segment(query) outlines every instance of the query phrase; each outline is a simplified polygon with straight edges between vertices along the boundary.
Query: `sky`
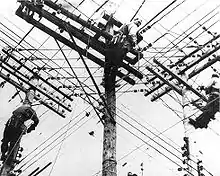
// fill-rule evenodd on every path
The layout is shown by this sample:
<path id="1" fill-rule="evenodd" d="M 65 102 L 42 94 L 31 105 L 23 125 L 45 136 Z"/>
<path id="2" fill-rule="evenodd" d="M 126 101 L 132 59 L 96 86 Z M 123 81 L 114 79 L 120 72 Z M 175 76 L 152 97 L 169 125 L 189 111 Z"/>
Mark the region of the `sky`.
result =
<path id="1" fill-rule="evenodd" d="M 141 91 L 136 93 L 127 91 L 126 93 L 117 93 L 117 112 L 118 116 L 117 121 L 120 125 L 117 126 L 117 171 L 118 175 L 126 175 L 129 171 L 138 175 L 148 176 L 146 175 L 157 176 L 162 174 L 165 176 L 185 175 L 181 172 L 177 171 L 178 167 L 175 163 L 182 165 L 179 159 L 170 153 L 174 153 L 181 159 L 180 149 L 183 144 L 184 131 L 184 127 L 181 121 L 182 116 L 182 108 L 167 95 L 161 100 L 154 102 L 150 102 L 151 96 L 145 97 Z M 22 145 L 24 149 L 23 157 L 32 152 L 19 166 L 25 171 L 20 175 L 26 175 L 32 172 L 37 167 L 44 167 L 47 163 L 52 162 L 52 165 L 47 168 L 41 175 L 47 176 L 73 175 L 90 176 L 101 175 L 103 127 L 98 118 L 87 103 L 81 99 L 76 97 L 71 103 L 73 110 L 63 118 L 41 106 L 36 106 L 35 109 L 40 119 L 40 123 L 36 130 L 30 134 L 25 135 L 22 140 Z M 201 25 L 203 21 L 196 23 L 203 16 L 219 5 L 218 0 L 187 0 L 159 22 L 150 30 L 143 35 L 146 42 L 155 44 L 153 49 L 143 53 L 145 57 L 152 57 L 153 53 L 169 43 L 177 36 L 194 24 L 194 26 Z M 219 164 L 220 160 L 220 131 L 219 112 L 216 116 L 216 120 L 211 122 L 208 129 L 200 129 L 196 130 L 189 126 L 187 133 L 189 136 L 191 144 L 191 152 L 193 161 L 202 160 L 205 168 L 215 176 L 220 174 Z M 2 1 L 0 8 L 0 16 L 1 22 L 16 32 L 19 36 L 23 36 L 30 30 L 32 26 L 14 14 L 19 4 L 12 0 Z M 99 21 L 101 15 L 105 10 L 115 12 L 115 17 L 123 22 L 127 22 L 131 18 L 142 2 L 141 0 L 127 0 L 113 1 L 113 0 L 102 9 L 93 15 L 93 19 Z M 0 89 L 0 113 L 0 138 L 2 136 L 4 125 L 14 109 L 22 104 L 21 103 L 19 96 L 9 102 L 16 89 L 8 83 L 5 87 Z M 165 0 L 150 0 L 145 3 L 137 16 L 143 19 L 144 23 L 148 21 L 172 1 Z M 47 35 L 35 28 L 25 40 L 37 47 L 47 39 Z M 78 8 L 89 16 L 96 10 L 98 4 L 103 4 L 103 0 L 87 0 Z M 195 81 L 197 85 L 206 85 L 213 70 L 209 68 L 202 73 L 195 79 L 189 81 Z M 206 28 L 216 22 L 210 29 L 213 33 L 218 31 L 219 27 L 219 7 L 214 17 L 206 22 Z M 51 38 L 43 44 L 43 48 L 53 48 L 56 44 Z M 121 91 L 145 88 L 142 82 L 132 87 L 128 86 Z M 197 43 L 204 43 L 210 36 L 206 33 L 197 38 Z M 167 30 L 174 26 L 163 39 L 154 43 L 155 39 Z M 186 110 L 186 115 L 191 115 L 197 111 L 193 106 Z M 179 116 L 165 106 L 165 103 L 177 110 Z M 80 0 L 70 1 L 74 5 L 78 5 Z M 78 72 L 81 75 L 87 75 L 83 69 Z M 97 75 L 102 76 L 103 70 L 98 70 Z M 155 134 L 163 133 L 159 138 L 154 138 Z M 1 33 L 0 38 L 10 41 Z M 75 51 L 68 55 L 77 57 Z M 86 118 L 85 113 L 91 111 L 90 116 Z M 193 95 L 189 94 L 187 98 L 194 99 Z M 135 66 L 145 73 L 144 68 Z M 94 136 L 89 135 L 90 131 L 94 131 Z M 191 37 L 196 37 L 197 32 L 194 32 Z M 141 171 L 141 163 L 143 163 L 143 174 Z M 100 82 L 101 77 L 97 77 L 97 82 Z M 77 63 L 71 62 L 77 66 L 82 65 Z M 147 61 L 141 60 L 140 65 Z M 49 146 L 47 145 L 54 140 L 53 144 Z M 54 54 L 48 52 L 48 57 Z M 132 124 L 135 128 L 129 125 L 126 121 Z M 215 68 L 220 68 L 216 63 Z M 141 47 L 147 43 L 141 43 Z M 1 42 L 0 48 L 4 47 Z M 62 134 L 61 138 L 55 139 Z M 58 60 L 57 64 L 62 64 Z M 25 97 L 22 93 L 20 97 Z M 193 175 L 198 175 L 194 171 Z M 177 1 L 177 4 L 183 1 Z M 67 6 L 71 11 L 73 9 Z M 37 153 L 42 150 L 40 154 Z"/>

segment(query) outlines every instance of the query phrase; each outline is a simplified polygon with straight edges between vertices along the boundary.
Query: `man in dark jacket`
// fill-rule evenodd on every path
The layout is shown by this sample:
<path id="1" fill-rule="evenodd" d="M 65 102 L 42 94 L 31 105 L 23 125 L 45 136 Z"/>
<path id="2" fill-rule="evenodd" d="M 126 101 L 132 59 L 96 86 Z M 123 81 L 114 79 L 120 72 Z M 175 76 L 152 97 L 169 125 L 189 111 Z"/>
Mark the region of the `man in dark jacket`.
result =
<path id="1" fill-rule="evenodd" d="M 25 100 L 24 101 L 22 106 L 13 111 L 11 118 L 7 121 L 4 131 L 3 136 L 1 147 L 1 154 L 2 152 L 1 160 L 4 161 L 12 154 L 13 156 L 13 149 L 14 151 L 16 145 L 20 143 L 20 140 L 22 136 L 26 133 L 30 133 L 31 131 L 35 129 L 39 122 L 39 120 L 35 111 L 35 110 L 32 109 L 31 104 L 33 101 L 34 95 L 34 91 L 31 89 L 27 91 Z M 27 128 L 24 123 L 28 120 L 32 120 L 34 122 Z"/>

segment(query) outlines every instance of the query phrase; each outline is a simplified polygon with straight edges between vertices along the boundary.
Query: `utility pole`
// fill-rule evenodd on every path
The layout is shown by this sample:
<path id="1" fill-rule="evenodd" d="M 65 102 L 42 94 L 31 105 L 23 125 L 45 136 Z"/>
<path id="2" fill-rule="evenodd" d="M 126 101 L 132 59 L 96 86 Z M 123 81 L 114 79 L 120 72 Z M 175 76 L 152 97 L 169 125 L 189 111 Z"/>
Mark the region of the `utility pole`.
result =
<path id="1" fill-rule="evenodd" d="M 108 110 L 105 115 L 104 124 L 103 144 L 103 157 L 102 172 L 102 176 L 116 176 L 117 169 L 116 168 L 117 163 L 116 162 L 116 125 L 115 121 L 116 117 L 116 102 L 115 87 L 112 87 L 112 89 L 109 89 L 105 90 L 105 94 L 107 106 Z M 111 114 L 109 114 L 109 112 L 107 112 L 110 111 Z M 114 119 L 114 120 L 112 119 L 113 117 Z"/>
<path id="2" fill-rule="evenodd" d="M 109 58 L 108 54 L 110 53 L 106 52 L 105 60 L 104 73 L 104 82 L 105 92 L 106 108 L 104 118 L 104 122 L 103 143 L 103 155 L 102 172 L 102 176 L 116 176 L 117 174 L 116 150 L 116 100 L 115 89 L 116 75 L 117 69 L 113 64 L 109 59 L 117 59 L 115 58 Z M 106 27 L 106 31 L 110 34 L 114 33 L 113 32 L 113 25 L 109 23 Z M 106 46 L 108 42 L 106 39 Z M 116 68 L 116 69 L 112 69 L 112 68 Z"/>
<path id="3" fill-rule="evenodd" d="M 116 76 L 117 76 L 128 83 L 134 86 L 135 81 L 132 77 L 132 75 L 139 79 L 143 79 L 143 74 L 132 66 L 137 63 L 141 54 L 140 51 L 135 50 L 129 51 L 136 57 L 127 56 L 127 54 L 119 64 L 114 63 L 115 59 L 120 58 L 120 50 L 116 51 L 106 43 L 99 39 L 100 36 L 104 37 L 109 42 L 112 38 L 114 25 L 118 27 L 122 26 L 122 23 L 114 18 L 110 15 L 104 14 L 102 18 L 108 23 L 106 24 L 99 23 L 97 27 L 91 23 L 90 20 L 86 21 L 79 16 L 71 13 L 59 5 L 50 0 L 46 0 L 42 9 L 32 3 L 27 1 L 22 1 L 15 14 L 29 23 L 51 36 L 58 41 L 75 50 L 96 64 L 104 68 L 104 81 L 105 95 L 104 99 L 105 111 L 103 118 L 104 123 L 103 144 L 103 155 L 102 172 L 103 176 L 117 176 L 116 161 L 116 101 L 115 88 Z M 74 43 L 65 36 L 65 32 L 69 33 L 73 37 L 79 40 L 86 45 L 93 51 L 97 52 L 105 57 L 105 62 L 94 54 L 94 53 L 85 49 L 83 45 Z M 44 21 L 49 21 L 63 31 L 56 31 L 47 26 L 48 24 Z M 82 26 L 86 29 L 95 33 L 94 36 L 77 27 L 79 25 L 73 25 L 76 23 Z M 61 14 L 67 17 L 70 22 L 65 21 L 58 15 Z M 33 13 L 38 15 L 30 15 L 24 12 L 26 8 Z M 126 74 L 119 70 L 118 67 L 123 68 L 128 72 Z M 45 20 L 35 19 L 39 16 Z M 102 26 L 106 27 L 104 32 L 104 28 Z M 50 8 L 51 12 L 47 9 Z M 59 11 L 59 14 L 55 12 Z"/>

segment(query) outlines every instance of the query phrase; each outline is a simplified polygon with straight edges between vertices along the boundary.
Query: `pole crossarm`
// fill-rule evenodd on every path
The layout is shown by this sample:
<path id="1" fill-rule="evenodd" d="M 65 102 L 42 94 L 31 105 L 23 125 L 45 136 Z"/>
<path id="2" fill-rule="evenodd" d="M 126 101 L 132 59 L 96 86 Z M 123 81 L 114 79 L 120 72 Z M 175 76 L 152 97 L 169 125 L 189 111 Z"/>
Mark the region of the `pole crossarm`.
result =
<path id="1" fill-rule="evenodd" d="M 70 112 L 73 111 L 67 106 L 66 106 L 62 103 L 57 100 L 51 96 L 50 95 L 39 88 L 31 84 L 26 76 L 21 73 L 22 72 L 16 71 L 16 72 L 9 70 L 12 69 L 13 71 L 13 67 L 6 62 L 3 63 L 8 67 L 10 68 L 6 68 L 5 66 L 1 65 L 2 68 L 9 73 L 14 76 L 18 79 L 25 83 L 26 84 L 31 87 L 33 87 L 39 92 L 48 98 L 53 101 L 57 104 L 64 108 L 65 109 Z M 3 61 L 2 59 L 1 61 Z"/>
<path id="2" fill-rule="evenodd" d="M 216 35 L 210 40 L 203 44 L 204 45 L 199 46 L 194 50 L 180 59 L 169 67 L 172 68 L 176 66 L 177 66 L 182 63 L 187 59 L 191 57 L 208 45 L 209 45 L 213 42 L 219 38 L 220 38 L 220 35 Z M 200 73 L 202 71 L 207 68 L 211 65 L 215 63 L 215 62 L 219 60 L 216 58 L 210 61 L 202 67 L 191 72 L 188 76 L 189 79 Z M 160 88 L 166 84 L 164 83 L 162 83 L 160 84 L 146 92 L 144 96 L 148 96 L 149 95 Z M 154 101 L 157 99 L 157 95 L 159 99 L 161 97 L 173 89 L 171 89 L 167 87 L 164 91 L 158 94 L 151 100 Z M 155 77 L 157 76 L 153 76 L 149 81 L 150 82 L 157 78 Z M 177 74 L 183 74 L 186 70 L 185 70 Z M 170 81 L 173 79 L 171 76 Z M 189 69 L 190 67 L 188 66 L 187 68 Z M 156 99 L 154 99 L 155 97 Z"/>
<path id="3" fill-rule="evenodd" d="M 147 91 L 144 95 L 144 96 L 148 96 L 149 95 L 160 88 L 166 84 L 163 82 L 162 82 L 156 86 L 155 87 L 148 90 Z M 149 82 L 150 82 L 150 81 L 149 80 Z"/>
<path id="4" fill-rule="evenodd" d="M 220 61 L 220 56 L 218 56 L 213 59 L 211 59 L 205 64 L 201 67 L 194 70 L 187 76 L 190 78 L 191 78 L 198 74 L 210 66 L 214 64 L 218 61 Z"/>
<path id="5" fill-rule="evenodd" d="M 27 92 L 27 88 L 26 90 L 23 86 L 12 79 L 7 75 L 4 74 L 0 72 L 0 77 L 11 84 L 12 85 L 19 89 L 20 90 L 25 93 Z M 43 105 L 57 114 L 62 117 L 65 118 L 65 115 L 62 113 L 57 110 L 59 109 L 56 109 L 52 106 L 51 106 L 47 103 L 43 101 L 40 97 L 36 96 L 33 98 L 38 101 Z"/>
<path id="6" fill-rule="evenodd" d="M 146 69 L 147 69 L 155 75 L 160 79 L 174 90 L 179 94 L 182 95 L 182 93 L 181 89 L 180 89 L 175 85 L 171 83 L 167 80 L 162 77 L 164 76 L 162 76 L 151 68 L 147 66 L 146 65 Z"/>
<path id="7" fill-rule="evenodd" d="M 215 57 L 217 58 L 212 59 L 205 64 L 199 68 L 198 68 L 190 73 L 188 76 L 188 79 L 190 79 L 197 75 L 204 70 L 218 61 L 220 61 L 220 56 Z M 157 94 L 156 94 L 152 97 L 151 101 L 154 101 L 166 94 L 170 91 L 173 90 L 169 87 L 165 87 L 165 90 Z M 164 83 L 162 83 L 160 84 L 153 89 L 146 93 L 145 96 L 147 96 L 160 88 L 166 84 Z M 171 81 L 173 78 L 172 76 L 169 80 Z M 207 100 L 206 101 L 207 103 Z"/>
<path id="8" fill-rule="evenodd" d="M 7 50 L 2 49 L 3 52 L 8 56 L 18 63 L 20 65 L 25 68 L 28 72 L 32 73 L 32 74 L 37 76 L 37 73 L 36 73 L 31 69 L 24 64 L 11 54 L 6 51 Z M 38 78 L 52 88 L 56 91 L 58 92 L 66 98 L 70 100 L 71 101 L 73 101 L 73 99 L 69 96 L 50 83 L 40 76 L 38 76 Z"/>
<path id="9" fill-rule="evenodd" d="M 165 87 L 165 89 L 159 93 L 153 95 L 151 99 L 152 102 L 155 101 L 160 98 L 164 95 L 165 95 L 171 91 L 173 89 L 170 87 Z"/>
<path id="10" fill-rule="evenodd" d="M 185 56 L 181 59 L 176 62 L 175 65 L 177 65 L 181 63 L 187 59 L 188 58 L 192 56 L 198 52 L 202 50 L 201 49 L 210 44 L 214 41 L 218 39 L 220 36 L 220 35 L 218 35 L 212 38 L 212 39 L 208 41 L 204 44 L 202 46 L 198 46 L 198 48 L 197 48 Z"/>
<path id="11" fill-rule="evenodd" d="M 213 54 L 220 49 L 220 44 L 219 46 L 215 46 L 213 50 L 204 54 L 198 59 L 191 64 L 186 66 L 184 69 L 181 70 L 176 74 L 180 75 L 184 74 L 185 72 L 202 61 L 206 58 Z M 212 65 L 218 61 L 219 61 L 219 56 L 218 56 L 213 59 L 209 60 L 206 64 L 205 63 L 202 67 L 198 68 L 190 73 L 188 76 L 188 79 L 190 79 L 195 76 L 201 72 L 205 69 Z M 154 101 L 166 94 L 173 89 L 166 87 L 165 90 L 157 94 L 155 94 L 151 100 L 152 101 Z M 165 84 L 160 84 L 155 88 L 148 92 L 147 92 L 145 96 L 146 96 L 163 86 Z M 193 55 L 192 53 L 195 53 L 202 49 L 200 48 L 195 50 L 188 55 L 184 57 L 185 58 L 180 60 L 182 61 Z M 214 41 L 212 40 L 211 40 L 207 42 L 202 46 L 205 46 L 210 43 L 210 41 Z M 182 63 L 178 61 L 177 61 L 171 68 L 178 64 L 176 63 Z M 218 34 L 215 38 L 215 39 L 219 38 L 219 36 Z M 156 78 L 154 77 L 150 79 L 153 80 Z M 170 80 L 171 81 L 174 77 L 171 77 Z M 175 76 L 179 77 L 177 75 Z M 196 93 L 196 94 L 200 95 L 197 93 Z M 207 103 L 207 100 L 206 101 Z"/>
<path id="12" fill-rule="evenodd" d="M 44 4 L 53 9 L 57 11 L 58 10 L 60 10 L 60 13 L 66 16 L 74 21 L 75 21 L 90 30 L 91 30 L 96 33 L 96 35 L 102 36 L 106 39 L 111 40 L 113 36 L 107 32 L 103 30 L 102 30 L 97 27 L 93 25 L 92 21 L 86 21 L 81 18 L 78 16 L 70 12 L 61 6 L 55 3 L 50 0 L 48 0 L 44 2 Z M 117 21 L 117 20 L 106 13 L 104 13 L 103 18 L 104 19 L 107 21 L 109 21 L 115 25 L 115 26 L 120 27 L 123 25 L 120 21 Z M 135 55 L 137 58 L 139 52 L 135 50 L 132 50 L 131 53 Z M 128 57 L 124 59 L 127 60 L 131 60 Z"/>
<path id="13" fill-rule="evenodd" d="M 179 82 L 179 83 L 184 85 L 187 89 L 191 91 L 199 97 L 206 102 L 207 102 L 207 98 L 201 94 L 188 84 L 181 78 L 174 73 L 158 61 L 155 59 L 152 61 L 155 63 L 163 69 L 168 73 Z"/>
<path id="14" fill-rule="evenodd" d="M 60 28 L 65 29 L 66 24 L 67 25 L 72 35 L 80 40 L 86 44 L 88 44 L 88 40 L 89 42 L 90 40 L 89 45 L 90 46 L 100 53 L 103 54 L 105 53 L 104 45 L 105 44 L 99 41 L 95 41 L 92 37 L 87 34 L 80 31 L 79 30 L 68 23 L 63 21 L 60 19 L 54 16 L 48 12 L 44 10 L 41 10 L 31 4 L 28 4 L 28 8 L 30 8 L 36 12 L 40 14 L 47 19 L 52 22 Z M 20 6 L 16 12 L 17 15 L 25 20 L 29 23 L 35 26 L 64 44 L 73 49 L 74 49 L 72 46 L 72 42 L 67 39 L 61 35 L 39 22 L 27 15 L 23 12 L 21 7 Z M 80 52 L 85 56 L 97 64 L 103 67 L 104 67 L 104 61 L 103 61 L 90 53 L 86 50 L 79 47 Z M 127 64 L 123 62 L 121 66 L 127 70 L 127 71 L 142 80 L 143 76 L 139 71 L 138 71 Z M 119 77 L 126 81 L 130 84 L 134 85 L 135 81 L 131 78 L 123 73 L 119 71 L 118 70 L 117 74 Z"/>
<path id="15" fill-rule="evenodd" d="M 220 45 L 216 47 L 214 47 L 214 49 L 209 52 L 208 52 L 204 54 L 198 59 L 189 65 L 187 65 L 187 67 L 180 71 L 178 74 L 183 74 L 184 73 L 191 68 L 196 65 L 200 62 L 204 60 L 206 58 L 213 54 L 220 49 Z"/>

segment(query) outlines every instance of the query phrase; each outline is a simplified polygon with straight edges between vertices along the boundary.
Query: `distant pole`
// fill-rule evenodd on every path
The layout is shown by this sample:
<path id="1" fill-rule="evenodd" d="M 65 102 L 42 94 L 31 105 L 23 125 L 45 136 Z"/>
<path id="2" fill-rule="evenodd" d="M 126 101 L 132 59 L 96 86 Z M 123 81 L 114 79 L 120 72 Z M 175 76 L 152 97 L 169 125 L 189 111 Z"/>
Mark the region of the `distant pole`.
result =
<path id="1" fill-rule="evenodd" d="M 104 72 L 108 72 L 110 74 L 104 74 L 104 76 L 105 98 L 107 106 L 105 112 L 104 119 L 104 124 L 103 145 L 103 155 L 102 172 L 102 176 L 115 176 L 117 175 L 117 171 L 116 164 L 117 166 L 116 157 L 116 122 L 115 124 L 116 116 L 116 105 L 115 84 L 115 77 L 117 69 L 116 70 L 114 69 L 109 72 L 105 69 L 109 69 L 109 67 L 108 68 L 104 67 Z M 110 24 L 108 24 L 105 30 L 111 34 L 112 34 L 112 27 L 114 27 Z M 110 66 L 114 66 L 112 65 L 107 65 Z"/>
<path id="2" fill-rule="evenodd" d="M 183 122 L 185 134 L 184 139 L 183 137 L 185 144 L 184 142 L 184 146 L 186 153 L 185 157 L 184 162 L 186 165 L 186 169 L 188 173 L 192 173 L 191 161 L 190 156 L 190 142 L 189 133 L 190 127 L 188 121 L 189 123 L 189 120 L 187 116 L 187 109 L 189 105 L 187 99 L 187 88 L 184 86 L 182 90 L 182 99 L 183 115 Z"/>
<path id="3" fill-rule="evenodd" d="M 198 176 L 201 176 L 200 167 L 201 160 L 200 162 L 200 159 L 197 163 L 197 168 Z"/>
<path id="4" fill-rule="evenodd" d="M 145 175 L 144 174 L 143 162 L 142 164 L 141 162 L 141 176 Z"/>

